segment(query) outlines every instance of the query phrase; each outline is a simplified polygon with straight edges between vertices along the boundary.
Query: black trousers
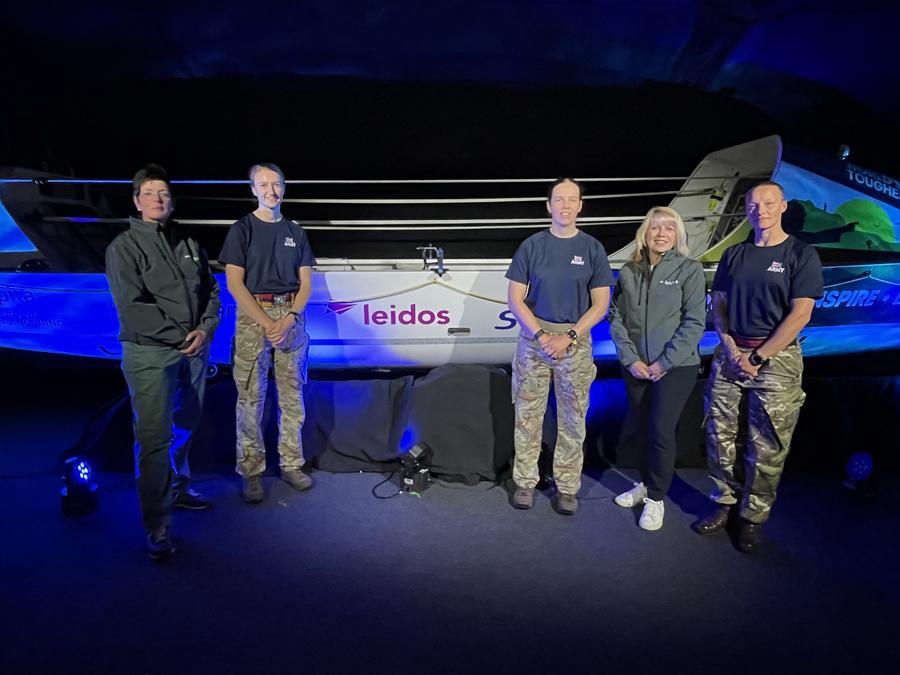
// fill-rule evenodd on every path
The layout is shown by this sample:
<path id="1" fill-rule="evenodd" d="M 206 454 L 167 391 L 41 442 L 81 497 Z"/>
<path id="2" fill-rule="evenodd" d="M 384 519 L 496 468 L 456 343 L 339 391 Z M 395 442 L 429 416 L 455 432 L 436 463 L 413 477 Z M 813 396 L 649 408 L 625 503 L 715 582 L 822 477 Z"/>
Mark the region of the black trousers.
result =
<path id="1" fill-rule="evenodd" d="M 643 446 L 640 453 L 640 474 L 650 499 L 662 500 L 671 485 L 676 457 L 676 429 L 683 410 L 696 382 L 699 364 L 670 369 L 658 382 L 636 379 L 624 368 L 623 375 L 629 406 L 629 416 L 625 427 L 636 432 L 633 437 L 640 438 Z"/>

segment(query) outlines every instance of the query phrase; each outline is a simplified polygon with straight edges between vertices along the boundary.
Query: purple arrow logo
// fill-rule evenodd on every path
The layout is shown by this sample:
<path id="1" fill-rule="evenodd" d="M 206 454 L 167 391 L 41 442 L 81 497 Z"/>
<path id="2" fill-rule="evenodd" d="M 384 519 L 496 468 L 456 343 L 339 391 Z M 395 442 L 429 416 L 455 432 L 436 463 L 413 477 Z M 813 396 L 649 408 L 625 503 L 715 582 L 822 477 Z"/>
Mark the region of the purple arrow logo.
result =
<path id="1" fill-rule="evenodd" d="M 340 302 L 329 302 L 326 306 L 326 312 L 329 312 L 337 314 L 341 314 L 345 313 L 354 307 L 355 307 L 356 303 Z"/>

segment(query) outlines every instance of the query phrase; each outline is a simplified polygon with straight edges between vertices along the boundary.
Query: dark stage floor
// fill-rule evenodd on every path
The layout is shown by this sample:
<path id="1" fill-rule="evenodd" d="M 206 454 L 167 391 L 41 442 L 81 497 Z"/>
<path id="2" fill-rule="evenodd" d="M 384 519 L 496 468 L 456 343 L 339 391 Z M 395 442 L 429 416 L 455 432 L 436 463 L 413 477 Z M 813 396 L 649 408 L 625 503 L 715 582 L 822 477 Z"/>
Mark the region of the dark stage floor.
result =
<path id="1" fill-rule="evenodd" d="M 883 476 L 874 502 L 864 502 L 847 493 L 837 476 L 810 476 L 788 468 L 773 520 L 766 530 L 766 548 L 757 558 L 740 554 L 726 537 L 703 539 L 688 528 L 706 506 L 703 470 L 680 470 L 662 531 L 650 534 L 637 528 L 637 514 L 614 506 L 612 496 L 629 486 L 628 473 L 609 468 L 585 477 L 580 511 L 573 519 L 556 515 L 545 496 L 531 512 L 514 512 L 502 487 L 437 485 L 422 494 L 378 501 L 371 494 L 381 475 L 315 473 L 316 488 L 302 495 L 274 478 L 267 479 L 268 501 L 256 507 L 241 504 L 234 475 L 199 474 L 197 485 L 215 501 L 211 511 L 176 513 L 177 557 L 161 566 L 146 559 L 132 479 L 125 473 L 101 473 L 101 510 L 84 518 L 61 517 L 56 466 L 58 451 L 74 443 L 99 394 L 56 390 L 53 370 L 36 375 L 47 387 L 21 382 L 17 393 L 8 385 L 0 412 L 0 508 L 4 524 L 0 550 L 2 612 L 0 673 L 430 673 L 628 672 L 633 673 L 843 673 L 895 671 L 898 648 L 900 487 Z"/>

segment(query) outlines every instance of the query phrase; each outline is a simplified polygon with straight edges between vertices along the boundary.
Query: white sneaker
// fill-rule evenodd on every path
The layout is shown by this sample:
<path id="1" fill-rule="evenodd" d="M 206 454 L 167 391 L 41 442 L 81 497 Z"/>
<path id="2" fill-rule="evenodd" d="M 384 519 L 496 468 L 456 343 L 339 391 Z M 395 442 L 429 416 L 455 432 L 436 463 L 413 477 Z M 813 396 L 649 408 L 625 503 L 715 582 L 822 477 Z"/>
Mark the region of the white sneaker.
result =
<path id="1" fill-rule="evenodd" d="M 614 501 L 618 505 L 627 508 L 632 508 L 642 502 L 647 496 L 647 491 L 643 483 L 640 482 L 635 484 L 632 489 L 617 496 Z"/>
<path id="2" fill-rule="evenodd" d="M 639 519 L 639 525 L 642 529 L 650 531 L 658 530 L 663 526 L 664 512 L 664 504 L 663 500 L 657 501 L 644 497 L 644 507 L 641 515 Z"/>

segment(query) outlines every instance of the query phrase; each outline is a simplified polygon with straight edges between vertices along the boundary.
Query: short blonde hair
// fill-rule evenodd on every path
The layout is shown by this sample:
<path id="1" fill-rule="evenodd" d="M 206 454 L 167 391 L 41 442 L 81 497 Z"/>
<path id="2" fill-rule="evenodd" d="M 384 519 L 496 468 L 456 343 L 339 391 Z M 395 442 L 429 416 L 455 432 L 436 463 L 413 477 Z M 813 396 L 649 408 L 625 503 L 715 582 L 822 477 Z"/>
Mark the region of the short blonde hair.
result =
<path id="1" fill-rule="evenodd" d="M 635 247 L 632 257 L 633 262 L 639 262 L 647 256 L 646 232 L 654 221 L 665 220 L 674 222 L 676 230 L 676 238 L 675 249 L 678 254 L 687 257 L 689 253 L 686 230 L 682 219 L 678 212 L 668 207 L 656 206 L 648 211 L 635 236 Z"/>

